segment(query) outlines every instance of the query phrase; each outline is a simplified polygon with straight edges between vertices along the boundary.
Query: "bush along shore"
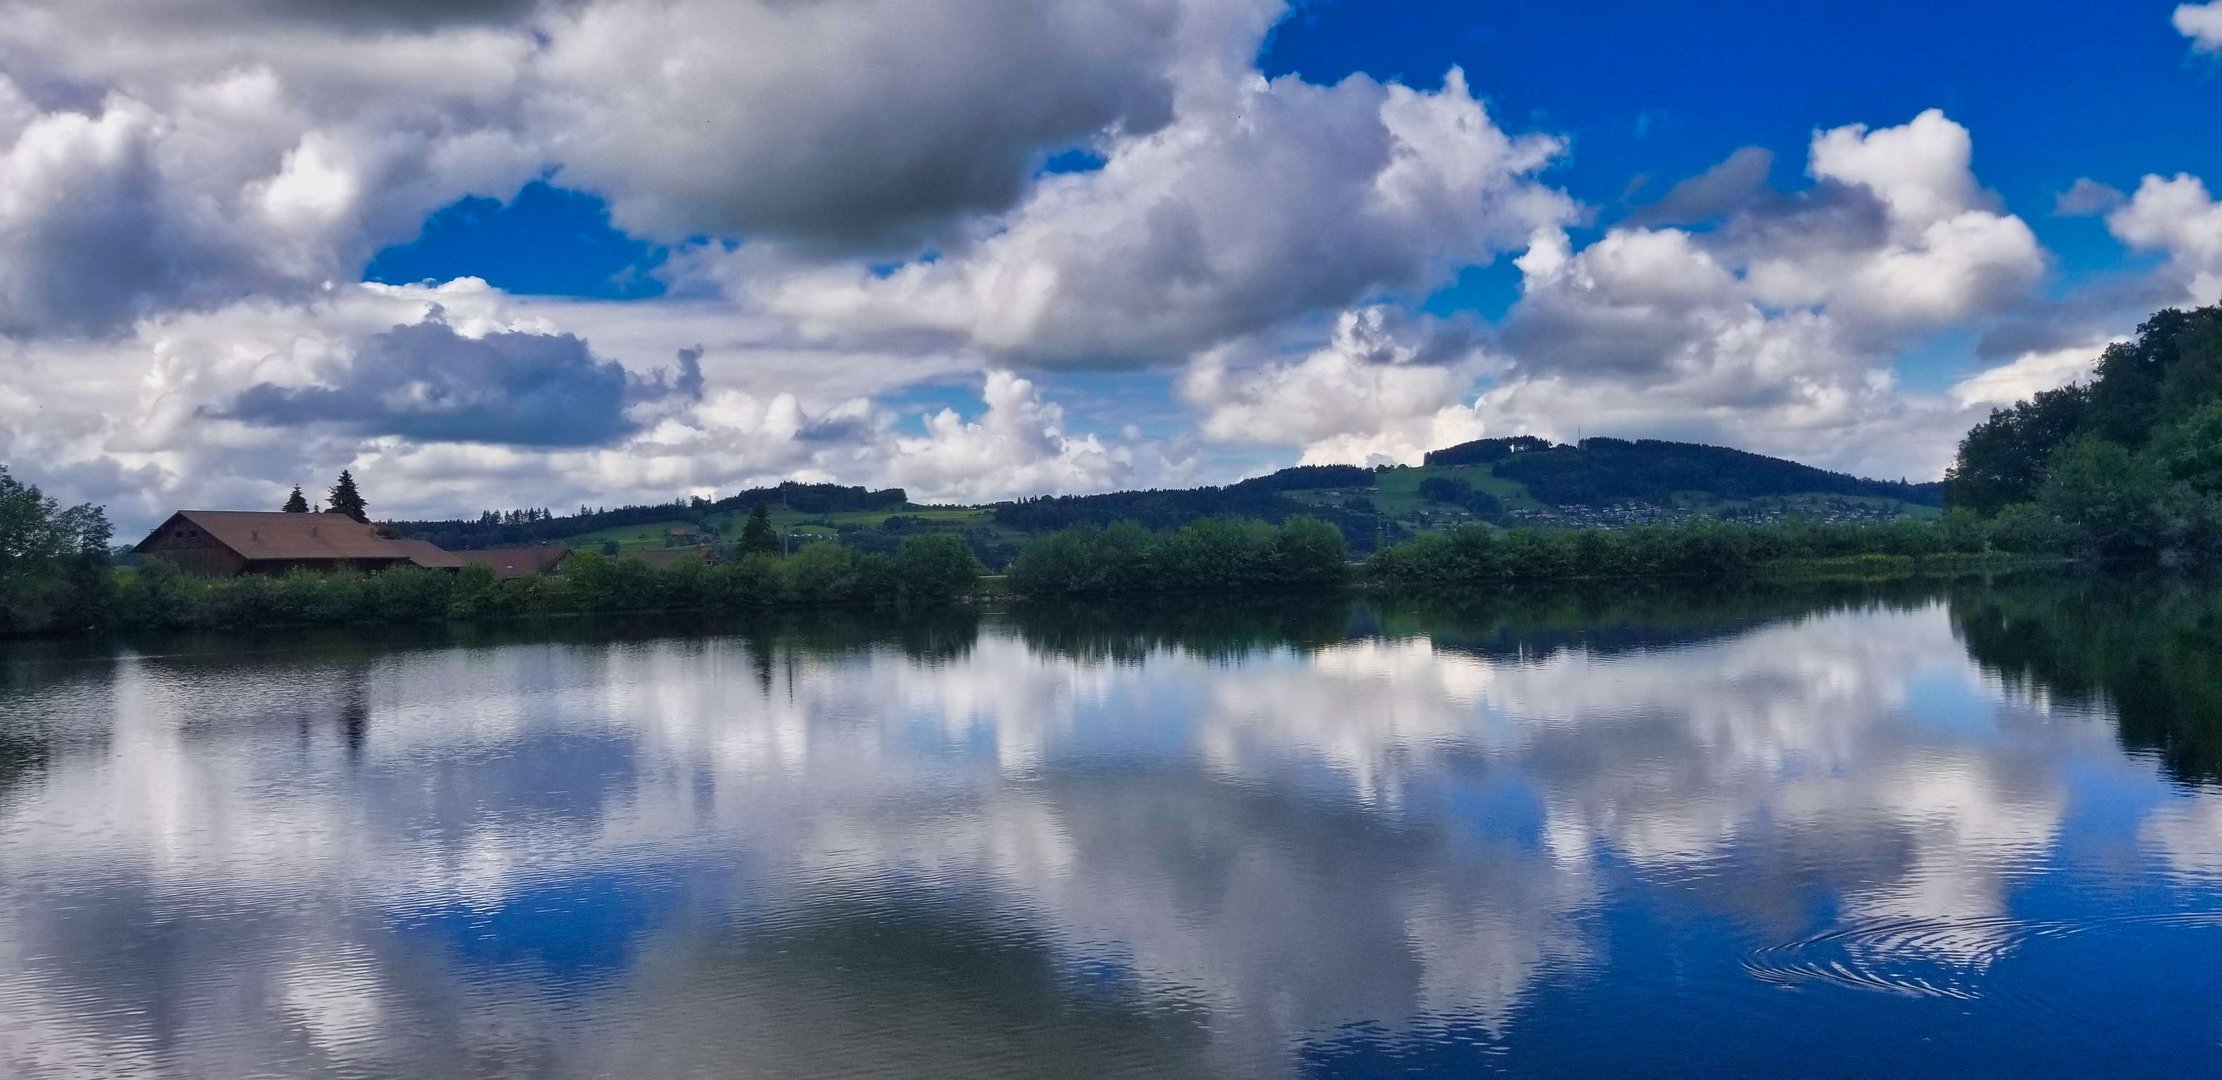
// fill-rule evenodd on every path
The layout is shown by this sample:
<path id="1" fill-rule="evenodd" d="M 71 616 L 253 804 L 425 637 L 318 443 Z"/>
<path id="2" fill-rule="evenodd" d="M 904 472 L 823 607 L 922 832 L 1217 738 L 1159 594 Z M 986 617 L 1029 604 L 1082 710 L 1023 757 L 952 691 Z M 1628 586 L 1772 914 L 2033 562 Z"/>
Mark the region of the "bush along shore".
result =
<path id="1" fill-rule="evenodd" d="M 1354 567 L 1341 532 L 1327 522 L 1296 516 L 1279 525 L 1218 517 L 1157 533 L 1133 523 L 1068 528 L 1026 541 L 1003 578 L 990 582 L 965 538 L 949 533 L 914 533 L 889 556 L 819 541 L 786 556 L 751 549 L 747 535 L 729 559 L 686 561 L 664 568 L 590 551 L 575 551 L 553 574 L 505 578 L 480 563 L 455 571 L 404 567 L 371 574 L 302 571 L 283 576 L 195 577 L 149 557 L 130 569 L 109 566 L 109 527 L 96 507 L 63 508 L 0 470 L 0 519 L 10 543 L 0 545 L 0 634 L 336 625 L 690 611 L 721 613 L 844 607 L 944 607 L 992 594 L 1032 598 L 1253 593 L 1328 594 L 1356 582 L 1385 590 L 1448 595 L 1509 582 L 1625 578 L 1743 579 L 1782 574 L 1871 577 L 2065 556 L 2078 550 L 2076 531 L 2050 515 L 1949 513 L 1940 520 L 1861 525 L 1699 523 L 1609 530 L 1469 527 L 1424 535 L 1379 551 Z"/>
<path id="2" fill-rule="evenodd" d="M 297 572 L 281 576 L 193 577 L 150 559 L 134 569 L 111 571 L 98 612 L 57 629 L 96 627 L 124 630 L 219 629 L 689 611 L 730 613 L 816 607 L 946 607 L 975 595 L 983 570 L 960 537 L 927 534 L 909 537 L 893 557 L 856 552 L 832 543 L 808 544 L 791 556 L 754 554 L 729 562 L 684 561 L 660 570 L 638 559 L 610 558 L 593 551 L 574 552 L 554 574 L 502 579 L 490 567 L 476 563 L 457 571 L 398 568 L 374 574 Z"/>
<path id="3" fill-rule="evenodd" d="M 1030 542 L 1013 562 L 1001 587 L 1016 596 L 1045 597 L 1319 590 L 1357 583 L 1394 592 L 1437 592 L 1515 582 L 1626 578 L 1741 579 L 1775 576 L 1878 577 L 2065 560 L 2072 543 L 2062 531 L 1954 514 L 1939 520 L 1866 525 L 1824 525 L 1793 522 L 1757 526 L 1711 523 L 1641 527 L 1624 530 L 1469 527 L 1432 533 L 1380 550 L 1356 568 L 1350 564 L 1339 532 L 1319 522 L 1296 517 L 1279 528 L 1251 522 L 1209 521 L 1154 535 L 1133 524 L 1067 529 Z"/>
<path id="4" fill-rule="evenodd" d="M 2072 542 L 2063 532 L 1954 514 L 1937 521 L 1905 521 L 1872 525 L 1822 525 L 1794 522 L 1750 526 L 1707 523 L 1639 527 L 1620 531 L 1464 528 L 1424 535 L 1379 551 L 1361 569 L 1366 583 L 1396 591 L 1441 590 L 1509 582 L 1617 578 L 1739 579 L 1780 576 L 1885 576 L 2067 560 Z"/>
<path id="5" fill-rule="evenodd" d="M 942 608 L 988 595 L 1044 599 L 1142 595 L 1331 593 L 1355 584 L 1392 592 L 1444 595 L 1506 583 L 1613 578 L 1749 579 L 1771 575 L 1879 577 L 2065 558 L 2066 537 L 2004 531 L 1995 524 L 1956 514 L 1941 521 L 1864 525 L 1675 525 L 1624 530 L 1502 529 L 1480 525 L 1420 536 L 1352 565 L 1341 532 L 1320 521 L 1297 517 L 1279 526 L 1237 519 L 1213 519 L 1155 534 L 1133 523 L 1067 529 L 1028 541 L 1002 578 L 991 580 L 962 539 L 948 534 L 915 534 L 890 557 L 825 542 L 810 544 L 791 555 L 754 554 L 723 562 L 687 561 L 660 570 L 640 560 L 577 551 L 553 574 L 502 579 L 485 564 L 449 571 L 404 567 L 373 574 L 298 571 L 284 576 L 196 577 L 149 559 L 134 568 L 90 569 L 80 559 L 32 604 L 12 604 L 7 629 L 13 633 L 255 628 L 690 611 L 729 613 L 842 607 Z"/>

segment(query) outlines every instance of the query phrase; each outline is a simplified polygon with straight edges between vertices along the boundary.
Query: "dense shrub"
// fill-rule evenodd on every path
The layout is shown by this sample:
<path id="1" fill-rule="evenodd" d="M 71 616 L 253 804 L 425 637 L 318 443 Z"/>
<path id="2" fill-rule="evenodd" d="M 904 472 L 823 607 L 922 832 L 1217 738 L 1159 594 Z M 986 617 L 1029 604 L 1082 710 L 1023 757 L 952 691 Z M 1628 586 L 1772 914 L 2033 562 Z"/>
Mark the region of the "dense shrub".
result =
<path id="1" fill-rule="evenodd" d="M 279 577 L 204 578 L 186 575 L 157 560 L 109 572 L 95 585 L 97 624 L 129 629 L 239 629 L 264 626 L 334 625 L 689 610 L 736 612 L 798 607 L 947 604 L 976 592 L 981 570 L 961 539 L 940 533 L 909 537 L 894 560 L 825 543 L 809 544 L 792 556 L 751 555 L 735 563 L 683 561 L 661 571 L 636 558 L 611 559 L 593 551 L 575 552 L 555 575 L 500 579 L 489 566 L 474 564 L 455 572 L 404 567 L 376 574 L 295 572 Z"/>
<path id="2" fill-rule="evenodd" d="M 1296 517 L 1279 526 L 1230 518 L 1209 519 L 1156 535 L 1130 522 L 1102 528 L 1072 527 L 1031 541 L 1010 564 L 1007 581 L 1012 591 L 1029 596 L 1052 596 L 1198 592 L 1257 589 L 1331 588 L 1342 584 L 1348 574 L 1348 555 L 1340 530 L 1315 519 Z"/>
<path id="3" fill-rule="evenodd" d="M 2066 549 L 2062 533 L 2023 519 L 1987 522 L 1967 514 L 1951 514 L 1938 521 L 1901 521 L 1875 525 L 1824 525 L 1798 521 L 1754 527 L 1714 523 L 1643 527 L 1624 531 L 1467 528 L 1425 535 L 1377 552 L 1363 567 L 1368 581 L 1396 588 L 1425 589 L 1520 581 L 1623 577 L 1736 578 L 1756 573 L 1772 564 L 1877 557 L 1905 560 L 1998 552 L 2056 556 Z"/>

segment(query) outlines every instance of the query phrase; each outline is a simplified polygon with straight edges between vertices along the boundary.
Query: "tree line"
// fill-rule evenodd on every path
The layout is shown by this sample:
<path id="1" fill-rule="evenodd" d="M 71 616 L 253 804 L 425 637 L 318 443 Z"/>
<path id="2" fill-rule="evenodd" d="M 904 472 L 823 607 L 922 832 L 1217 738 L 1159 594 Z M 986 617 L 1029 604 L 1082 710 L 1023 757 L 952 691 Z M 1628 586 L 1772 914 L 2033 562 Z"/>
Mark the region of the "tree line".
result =
<path id="1" fill-rule="evenodd" d="M 450 551 L 539 545 L 605 529 L 680 520 L 703 528 L 711 516 L 769 503 L 808 514 L 899 510 L 908 505 L 907 493 L 901 488 L 874 490 L 856 486 L 786 482 L 773 487 L 752 489 L 719 499 L 687 498 L 668 503 L 600 509 L 581 507 L 576 515 L 556 516 L 544 511 L 485 511 L 476 519 L 396 521 L 389 524 L 399 535 L 429 541 Z"/>
<path id="2" fill-rule="evenodd" d="M 2065 535 L 2053 530 L 2014 531 L 1970 514 L 1951 514 L 1932 522 L 1909 519 L 1877 524 L 1830 524 L 1796 521 L 1751 525 L 1712 522 L 1643 526 L 1620 530 L 1540 528 L 1497 529 L 1479 524 L 1422 535 L 1376 552 L 1361 568 L 1364 581 L 1393 590 L 1421 594 L 1488 587 L 1510 582 L 1626 578 L 1740 579 L 1784 569 L 1891 570 L 1972 559 L 2058 557 L 2068 550 Z"/>
<path id="3" fill-rule="evenodd" d="M 1348 573 L 1348 551 L 1340 531 L 1312 517 L 1293 517 L 1279 525 L 1233 518 L 1211 518 L 1168 531 L 1153 532 L 1134 522 L 1119 522 L 1104 528 L 1076 526 L 1030 540 L 1008 567 L 1005 584 L 1015 594 L 1038 597 L 1124 594 L 1333 589 L 1344 583 Z"/>
<path id="4" fill-rule="evenodd" d="M 727 613 L 835 607 L 945 607 L 971 596 L 979 586 L 981 568 L 961 539 L 936 533 L 910 537 L 893 556 L 856 552 L 835 543 L 810 543 L 791 555 L 759 553 L 721 562 L 686 560 L 661 569 L 635 558 L 610 558 L 594 551 L 575 551 L 552 574 L 503 579 L 483 563 L 452 571 L 401 567 L 374 573 L 296 571 L 282 576 L 200 577 L 184 574 L 156 560 L 107 574 L 94 626 L 122 630 L 225 629 L 689 611 Z"/>
<path id="5" fill-rule="evenodd" d="M 2090 380 L 2041 393 L 1994 413 L 1965 436 L 1945 481 L 1949 504 L 2012 528 L 2060 530 L 2079 554 L 2100 561 L 2181 564 L 2222 557 L 2222 307 L 2189 310 L 2165 309 L 2142 323 L 2133 339 L 2105 348 Z"/>

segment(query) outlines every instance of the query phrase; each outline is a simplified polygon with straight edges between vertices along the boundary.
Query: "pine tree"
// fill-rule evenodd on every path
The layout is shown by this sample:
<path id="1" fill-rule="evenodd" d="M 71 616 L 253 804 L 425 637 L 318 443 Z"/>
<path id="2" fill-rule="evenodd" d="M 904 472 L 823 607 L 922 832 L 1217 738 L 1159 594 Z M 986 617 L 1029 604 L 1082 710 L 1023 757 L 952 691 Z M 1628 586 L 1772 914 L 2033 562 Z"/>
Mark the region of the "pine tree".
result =
<path id="1" fill-rule="evenodd" d="M 327 499 L 330 512 L 343 514 L 359 522 L 367 522 L 367 504 L 359 492 L 350 471 L 343 470 L 336 485 L 330 491 Z"/>
<path id="2" fill-rule="evenodd" d="M 753 507 L 740 535 L 738 546 L 741 555 L 778 553 L 780 543 L 770 523 L 767 504 L 759 503 Z"/>
<path id="3" fill-rule="evenodd" d="M 300 487 L 296 484 L 282 507 L 283 512 L 290 513 L 309 513 L 310 508 Z"/>

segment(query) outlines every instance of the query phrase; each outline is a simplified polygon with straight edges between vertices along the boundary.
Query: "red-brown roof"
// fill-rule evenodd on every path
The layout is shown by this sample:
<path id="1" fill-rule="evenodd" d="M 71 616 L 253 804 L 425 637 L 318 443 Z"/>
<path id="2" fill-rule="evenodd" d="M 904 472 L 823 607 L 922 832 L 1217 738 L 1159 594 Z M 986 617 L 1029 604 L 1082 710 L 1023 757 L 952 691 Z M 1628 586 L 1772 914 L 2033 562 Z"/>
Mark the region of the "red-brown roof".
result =
<path id="1" fill-rule="evenodd" d="M 465 562 L 491 565 L 500 578 L 512 578 L 552 572 L 571 552 L 563 547 L 528 547 L 518 548 L 474 550 L 452 553 Z"/>
<path id="2" fill-rule="evenodd" d="M 414 564 L 421 567 L 436 569 L 459 569 L 465 565 L 465 560 L 458 555 L 442 549 L 427 540 L 404 538 L 389 541 L 397 548 Z"/>
<path id="3" fill-rule="evenodd" d="M 373 527 L 340 514 L 188 510 L 178 512 L 141 542 L 136 550 L 145 551 L 167 532 L 180 528 L 195 528 L 250 561 L 260 560 L 386 562 L 407 560 L 411 557 L 393 541 L 377 535 Z"/>

